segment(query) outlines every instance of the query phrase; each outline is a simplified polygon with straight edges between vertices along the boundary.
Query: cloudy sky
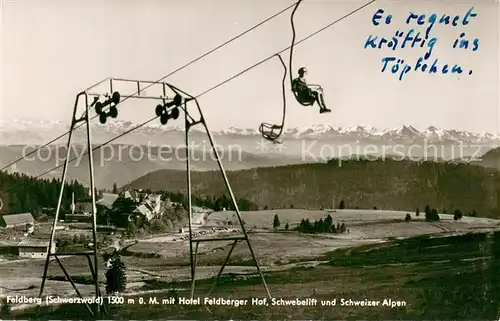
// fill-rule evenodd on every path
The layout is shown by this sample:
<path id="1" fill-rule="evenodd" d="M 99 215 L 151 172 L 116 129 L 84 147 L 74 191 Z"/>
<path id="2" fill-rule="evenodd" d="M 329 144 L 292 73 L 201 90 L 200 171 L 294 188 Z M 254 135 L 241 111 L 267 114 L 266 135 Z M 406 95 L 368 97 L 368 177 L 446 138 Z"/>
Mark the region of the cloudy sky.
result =
<path id="1" fill-rule="evenodd" d="M 322 84 L 331 113 L 320 115 L 316 107 L 303 107 L 296 103 L 287 88 L 288 107 L 287 126 L 305 126 L 322 123 L 346 126 L 363 124 L 384 127 L 395 127 L 410 123 L 418 128 L 434 126 L 475 131 L 499 132 L 499 1 L 444 1 L 402 0 L 398 1 L 377 1 L 354 15 L 298 45 L 294 50 L 293 73 L 301 66 L 309 67 L 309 82 Z M 293 0 L 135 1 L 50 1 L 3 1 L 2 16 L 2 100 L 0 119 L 70 120 L 75 95 L 92 84 L 109 76 L 148 80 L 157 79 L 293 3 Z M 284 71 L 276 57 L 202 97 L 200 102 L 210 126 L 214 129 L 229 127 L 257 128 L 260 122 L 278 122 L 281 117 L 281 79 Z M 171 83 L 193 95 L 197 95 L 291 44 L 290 10 L 249 34 L 167 79 Z M 464 70 L 464 75 L 432 74 L 410 71 L 401 82 L 395 74 L 381 72 L 383 56 L 395 56 L 412 65 L 426 52 L 426 48 L 384 49 L 364 49 L 368 35 L 392 37 L 397 30 L 407 32 L 411 27 L 423 33 L 429 25 L 405 24 L 409 12 L 442 15 L 460 16 L 460 26 L 434 24 L 430 35 L 437 38 L 429 64 L 437 58 L 439 64 L 460 64 Z M 304 0 L 296 14 L 297 40 L 305 37 L 362 5 L 364 1 Z M 155 102 L 129 100 L 120 106 L 120 119 L 140 122 L 154 116 Z M 452 49 L 453 41 L 463 32 L 468 40 L 479 39 L 479 50 Z M 374 26 L 371 17 L 380 8 L 393 15 L 391 24 Z M 478 14 L 465 26 L 461 25 L 462 18 L 471 7 Z M 288 65 L 288 50 L 282 55 Z"/>

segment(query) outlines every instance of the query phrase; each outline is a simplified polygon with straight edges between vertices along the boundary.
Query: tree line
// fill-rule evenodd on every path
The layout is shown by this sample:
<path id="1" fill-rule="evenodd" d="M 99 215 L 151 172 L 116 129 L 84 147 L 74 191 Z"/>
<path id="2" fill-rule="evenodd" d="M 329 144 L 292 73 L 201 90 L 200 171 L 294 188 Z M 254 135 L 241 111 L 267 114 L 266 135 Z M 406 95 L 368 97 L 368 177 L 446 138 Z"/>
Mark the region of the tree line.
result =
<path id="1" fill-rule="evenodd" d="M 324 219 L 316 220 L 311 222 L 308 218 L 306 219 L 302 219 L 300 223 L 294 230 L 304 233 L 328 233 L 341 234 L 347 232 L 346 227 L 344 223 L 339 223 L 335 224 L 330 214 Z M 275 230 L 279 228 L 281 224 L 279 217 L 276 213 L 273 219 L 273 227 Z M 285 226 L 285 230 L 289 230 L 289 225 L 288 222 Z"/>
<path id="2" fill-rule="evenodd" d="M 230 197 L 224 194 L 219 196 L 200 196 L 192 195 L 192 204 L 196 206 L 203 207 L 211 209 L 215 211 L 229 210 L 234 211 L 235 207 Z M 176 192 L 162 191 L 162 199 L 169 199 L 173 202 L 183 204 L 183 206 L 187 208 L 187 195 L 180 192 Z M 244 211 L 258 210 L 258 206 L 253 202 L 244 198 L 236 198 L 236 202 L 239 210 Z"/>
<path id="3" fill-rule="evenodd" d="M 0 172 L 0 197 L 3 203 L 2 213 L 7 214 L 25 213 L 28 212 L 32 213 L 36 218 L 43 214 L 53 215 L 58 201 L 61 187 L 61 183 L 60 179 L 38 179 L 24 174 L 16 173 L 11 174 Z M 72 195 L 74 194 L 75 202 L 90 202 L 88 188 L 76 180 L 66 182 L 62 199 L 62 208 L 61 219 L 64 219 L 64 213 L 71 210 Z M 220 196 L 192 196 L 192 203 L 193 205 L 212 209 L 217 212 L 224 209 L 231 210 L 235 210 L 231 200 L 227 195 Z M 162 199 L 169 199 L 174 202 L 180 203 L 183 207 L 187 207 L 187 196 L 181 192 L 176 192 L 161 191 Z M 256 204 L 246 199 L 242 198 L 237 200 L 238 208 L 243 211 L 253 210 L 257 209 Z M 100 223 L 116 220 L 109 217 L 112 213 L 108 213 L 101 214 Z M 130 208 L 137 206 L 137 204 L 124 204 L 123 202 L 117 204 L 119 209 L 128 208 L 127 213 Z M 102 191 L 96 190 L 97 199 L 102 195 Z M 112 192 L 119 192 L 115 185 Z"/>
<path id="4" fill-rule="evenodd" d="M 0 172 L 0 197 L 5 205 L 2 209 L 2 213 L 12 214 L 29 212 L 38 217 L 49 209 L 56 208 L 60 192 L 61 182 L 59 179 L 36 179 L 28 175 L 16 173 L 10 174 Z M 73 192 L 75 196 L 75 201 L 85 201 L 89 199 L 87 187 L 86 189 L 79 181 L 74 180 L 65 184 L 61 207 L 65 210 L 69 210 L 71 204 L 72 196 Z"/>
<path id="5" fill-rule="evenodd" d="M 308 219 L 302 219 L 300 223 L 296 228 L 297 231 L 305 233 L 327 233 L 342 234 L 348 231 L 344 223 L 339 223 L 335 224 L 332 218 L 329 214 L 325 220 L 322 219 L 313 221 L 312 222 Z"/>
<path id="6" fill-rule="evenodd" d="M 192 205 L 211 209 L 215 211 L 228 210 L 235 210 L 235 207 L 230 197 L 224 194 L 218 196 L 212 195 L 206 195 L 202 196 L 196 195 L 192 195 L 191 199 Z M 181 192 L 175 192 L 163 190 L 155 191 L 148 189 L 142 189 L 142 193 L 151 194 L 161 194 L 161 200 L 169 200 L 173 202 L 181 204 L 186 210 L 188 206 L 188 199 L 187 195 Z M 239 210 L 244 211 L 258 210 L 259 208 L 257 204 L 245 198 L 236 198 L 236 202 Z M 112 189 L 112 193 L 119 194 L 119 190 L 115 182 Z"/>
<path id="7" fill-rule="evenodd" d="M 425 219 L 428 221 L 439 221 L 440 219 L 439 213 L 438 209 L 434 208 L 433 209 L 430 205 L 426 205 L 424 211 L 425 215 Z M 461 220 L 464 216 L 461 210 L 456 208 L 453 212 L 453 216 L 454 220 Z M 475 209 L 471 210 L 473 211 L 467 213 L 466 216 L 473 217 L 477 217 L 478 215 Z M 415 212 L 415 216 L 418 217 L 420 216 L 420 210 L 418 207 Z M 442 214 L 449 214 L 447 210 L 448 209 L 443 208 L 441 211 Z M 408 213 L 404 220 L 409 221 L 411 220 L 411 215 L 410 217 Z"/>

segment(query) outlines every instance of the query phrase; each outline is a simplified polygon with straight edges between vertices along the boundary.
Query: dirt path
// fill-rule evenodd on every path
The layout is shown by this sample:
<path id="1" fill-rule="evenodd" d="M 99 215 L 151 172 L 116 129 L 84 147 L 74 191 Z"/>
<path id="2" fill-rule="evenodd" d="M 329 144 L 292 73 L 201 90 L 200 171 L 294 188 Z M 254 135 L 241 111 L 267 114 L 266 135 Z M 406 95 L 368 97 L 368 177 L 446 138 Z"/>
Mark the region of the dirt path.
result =
<path id="1" fill-rule="evenodd" d="M 433 223 L 430 224 L 440 229 L 445 232 L 450 232 L 452 231 L 448 228 L 438 223 L 431 222 Z"/>
<path id="2" fill-rule="evenodd" d="M 163 273 L 154 272 L 145 269 L 127 268 L 128 271 L 145 274 L 145 275 L 155 277 L 166 278 L 171 280 L 182 281 L 191 280 L 190 271 L 190 267 L 184 267 Z M 263 272 L 277 272 L 284 271 L 299 267 L 312 267 L 329 262 L 327 261 L 319 261 L 313 260 L 304 262 L 292 263 L 283 265 L 267 266 L 259 266 Z M 222 266 L 216 265 L 218 266 L 200 266 L 196 268 L 197 280 L 210 278 L 216 276 Z M 252 274 L 257 273 L 256 267 L 250 266 L 232 266 L 230 265 L 225 267 L 224 273 L 241 274 Z"/>

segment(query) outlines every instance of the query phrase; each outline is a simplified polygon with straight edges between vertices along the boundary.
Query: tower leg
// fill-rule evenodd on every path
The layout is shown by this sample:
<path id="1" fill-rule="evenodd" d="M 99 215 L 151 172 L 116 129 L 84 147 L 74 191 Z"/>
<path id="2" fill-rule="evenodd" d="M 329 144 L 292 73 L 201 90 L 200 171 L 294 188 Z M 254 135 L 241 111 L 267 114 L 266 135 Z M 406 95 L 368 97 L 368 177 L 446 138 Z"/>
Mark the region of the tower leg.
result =
<path id="1" fill-rule="evenodd" d="M 99 264 L 97 238 L 97 219 L 95 187 L 95 179 L 94 172 L 93 155 L 91 134 L 88 99 L 86 95 L 86 112 L 85 119 L 86 123 L 87 139 L 87 143 L 89 163 L 90 183 L 91 194 L 92 210 L 92 225 L 93 241 L 94 263 L 94 270 L 95 294 L 96 298 L 100 296 L 99 281 L 99 270 L 98 266 Z M 100 305 L 96 303 L 96 315 L 100 317 Z"/>
<path id="2" fill-rule="evenodd" d="M 230 251 L 229 251 L 227 256 L 216 277 L 212 286 L 207 294 L 207 296 L 211 296 L 210 295 L 215 288 L 219 279 L 222 274 L 225 267 L 229 261 L 231 255 L 238 241 L 239 240 L 235 240 L 232 245 Z"/>
<path id="3" fill-rule="evenodd" d="M 244 237 L 246 241 L 250 251 L 256 267 L 261 278 L 265 289 L 268 296 L 271 300 L 271 295 L 264 277 L 259 264 L 257 260 L 242 220 L 238 205 L 228 179 L 221 160 L 218 152 L 216 148 L 214 140 L 209 130 L 200 108 L 198 108 L 202 118 L 201 122 L 203 123 L 213 151 L 216 158 L 217 163 L 222 175 L 225 184 L 236 212 L 240 225 L 244 234 Z"/>
<path id="4" fill-rule="evenodd" d="M 49 247 L 45 264 L 39 296 L 42 297 L 47 274 L 50 257 L 54 257 L 59 264 L 67 279 L 71 284 L 80 298 L 83 298 L 81 293 L 76 286 L 68 272 L 63 265 L 58 256 L 79 256 L 84 255 L 88 258 L 89 267 L 95 283 L 96 297 L 100 297 L 99 280 L 98 274 L 97 229 L 96 215 L 94 170 L 92 148 L 90 127 L 89 110 L 97 101 L 97 98 L 89 107 L 87 93 L 83 92 L 77 95 L 74 108 L 72 121 L 68 139 L 66 156 L 63 169 L 61 187 L 55 216 L 49 243 Z M 93 251 L 63 253 L 59 252 L 55 253 L 51 253 L 52 245 L 54 242 L 57 224 L 61 210 L 62 204 L 62 200 L 64 193 L 64 188 L 66 183 L 69 159 L 71 150 L 71 146 L 75 125 L 82 121 L 86 121 L 87 137 L 87 144 L 89 159 L 90 185 L 91 192 L 93 221 Z M 85 96 L 85 115 L 81 118 L 77 119 L 75 118 L 79 100 L 81 96 Z M 95 313 L 87 303 L 87 307 L 92 316 L 100 317 L 100 305 L 96 304 Z M 95 270 L 93 269 L 89 255 L 94 255 Z M 103 311 L 107 311 L 105 305 Z"/>
<path id="5" fill-rule="evenodd" d="M 186 106 L 185 119 L 185 137 L 186 159 L 186 164 L 187 186 L 188 215 L 189 233 L 190 259 L 192 284 L 191 289 L 191 299 L 193 299 L 194 293 L 195 276 L 195 272 L 196 266 L 195 266 L 193 249 L 192 234 L 192 200 L 191 179 L 190 160 L 189 131 L 191 126 L 190 122 L 188 118 L 187 107 Z"/>
<path id="6" fill-rule="evenodd" d="M 191 290 L 191 294 L 190 296 L 192 300 L 194 296 L 195 285 L 196 281 L 196 269 L 198 250 L 199 246 L 199 242 L 196 242 L 196 246 L 193 259 L 193 266 L 194 266 L 192 278 Z"/>
<path id="7" fill-rule="evenodd" d="M 72 135 L 75 128 L 76 118 L 75 119 L 78 103 L 78 102 L 82 94 L 78 94 L 76 98 L 70 128 L 67 145 L 67 151 L 65 160 L 63 170 L 61 181 L 61 187 L 59 195 L 58 202 L 55 215 L 51 233 L 47 255 L 43 273 L 41 286 L 40 288 L 39 297 L 42 297 L 45 283 L 47 275 L 48 267 L 50 262 L 52 245 L 54 243 L 54 239 L 56 230 L 57 222 L 58 221 L 61 208 L 64 189 L 66 181 L 68 165 L 71 149 Z"/>

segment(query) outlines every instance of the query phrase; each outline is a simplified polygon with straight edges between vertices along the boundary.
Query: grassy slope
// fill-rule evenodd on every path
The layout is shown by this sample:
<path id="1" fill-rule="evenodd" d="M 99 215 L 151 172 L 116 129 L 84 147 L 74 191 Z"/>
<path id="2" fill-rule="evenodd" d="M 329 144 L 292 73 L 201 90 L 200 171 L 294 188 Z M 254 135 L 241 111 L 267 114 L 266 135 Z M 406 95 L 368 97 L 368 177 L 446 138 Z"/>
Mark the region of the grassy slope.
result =
<path id="1" fill-rule="evenodd" d="M 439 163 L 385 160 L 366 162 L 354 161 L 344 162 L 340 168 L 337 163 L 327 164 L 308 164 L 246 170 L 229 172 L 228 177 L 236 196 L 248 199 L 256 203 L 262 208 L 266 206 L 280 208 L 293 206 L 297 208 L 305 207 L 310 208 L 331 207 L 333 196 L 337 205 L 342 198 L 348 208 L 371 208 L 375 206 L 380 209 L 389 210 L 413 210 L 418 207 L 422 210 L 428 204 L 441 210 L 445 208 L 451 213 L 455 207 L 466 213 L 475 209 L 480 216 L 493 216 L 496 205 L 496 171 L 476 166 Z M 145 188 L 159 190 L 184 191 L 186 187 L 184 171 L 165 171 L 161 170 L 146 175 L 132 182 L 126 187 Z M 225 188 L 219 171 L 211 172 L 195 172 L 192 176 L 194 192 L 198 194 L 212 195 L 225 193 Z"/>
<path id="2" fill-rule="evenodd" d="M 320 319 L 325 320 L 340 319 L 349 320 L 370 319 L 413 320 L 446 320 L 497 319 L 500 292 L 498 271 L 500 267 L 500 233 L 495 235 L 479 234 L 466 236 L 430 239 L 422 237 L 380 245 L 369 245 L 347 250 L 339 250 L 328 254 L 329 264 L 313 268 L 292 270 L 267 274 L 266 279 L 274 298 L 309 297 L 315 288 L 317 300 L 328 300 L 337 299 L 337 307 L 282 307 L 263 307 L 259 306 L 233 307 L 213 306 L 210 313 L 201 307 L 170 305 L 128 304 L 111 307 L 112 319 L 163 319 L 167 318 L 186 319 L 226 319 L 230 318 L 267 320 L 280 319 Z M 259 278 L 237 279 L 227 275 L 213 294 L 214 297 L 238 298 L 265 297 Z M 58 318 L 81 318 L 87 315 L 80 306 L 70 305 L 57 308 L 42 308 L 37 316 L 41 319 Z M 381 300 L 388 299 L 406 301 L 406 307 L 338 307 L 340 298 L 358 300 Z M 16 318 L 35 319 L 37 315 L 35 310 L 19 313 Z M 198 294 L 206 293 L 209 280 L 198 282 Z M 156 294 L 158 301 L 174 294 Z M 176 284 L 182 288 L 188 284 Z M 187 297 L 189 293 L 177 293 Z M 150 296 L 144 296 L 147 303 Z"/>

